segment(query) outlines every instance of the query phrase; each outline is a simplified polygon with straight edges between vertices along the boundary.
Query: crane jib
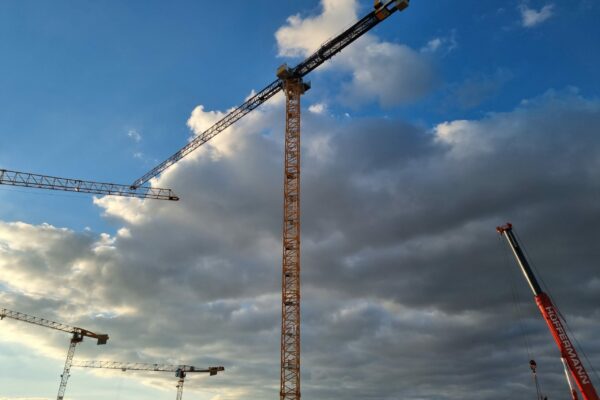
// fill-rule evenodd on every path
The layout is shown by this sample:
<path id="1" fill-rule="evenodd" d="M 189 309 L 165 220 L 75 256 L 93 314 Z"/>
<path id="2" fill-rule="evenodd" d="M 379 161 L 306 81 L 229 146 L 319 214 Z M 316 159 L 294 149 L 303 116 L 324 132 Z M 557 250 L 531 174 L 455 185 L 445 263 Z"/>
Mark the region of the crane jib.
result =
<path id="1" fill-rule="evenodd" d="M 132 189 L 136 189 L 174 164 L 185 157 L 189 154 L 221 132 L 228 128 L 244 116 L 265 102 L 279 92 L 282 87 L 282 81 L 278 79 L 247 100 L 208 129 L 197 136 L 181 149 L 137 180 L 131 186 Z"/>
<path id="2" fill-rule="evenodd" d="M 135 188 L 125 185 L 101 182 L 89 181 L 51 176 L 1 169 L 0 172 L 0 184 L 21 187 L 55 190 L 69 192 L 84 193 L 154 199 L 175 201 L 179 200 L 178 196 L 170 189 L 156 188 L 147 186 Z"/>
<path id="3" fill-rule="evenodd" d="M 293 75 L 297 77 L 303 77 L 318 67 L 395 12 L 404 10 L 409 4 L 409 0 L 389 0 L 384 4 L 377 5 L 377 9 L 371 12 L 340 34 L 324 44 L 314 53 L 291 70 Z M 276 80 L 265 88 L 228 114 L 208 129 L 194 138 L 185 146 L 131 184 L 131 188 L 136 189 L 161 173 L 172 165 L 176 163 L 250 112 L 268 100 L 282 89 L 282 80 Z"/>

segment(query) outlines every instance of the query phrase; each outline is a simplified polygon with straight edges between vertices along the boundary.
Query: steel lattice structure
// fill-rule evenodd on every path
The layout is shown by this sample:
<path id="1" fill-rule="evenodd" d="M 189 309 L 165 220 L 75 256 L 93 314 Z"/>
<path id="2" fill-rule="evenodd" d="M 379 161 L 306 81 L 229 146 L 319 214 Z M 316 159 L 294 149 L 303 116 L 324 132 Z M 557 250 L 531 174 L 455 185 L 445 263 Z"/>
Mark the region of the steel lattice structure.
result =
<path id="1" fill-rule="evenodd" d="M 204 369 L 186 365 L 177 365 L 153 363 L 134 363 L 111 361 L 93 361 L 75 360 L 72 365 L 76 367 L 89 368 L 114 369 L 125 371 L 129 370 L 136 371 L 175 372 L 182 371 L 188 373 L 208 373 L 216 376 L 217 372 L 224 371 L 224 367 L 211 367 Z"/>
<path id="2" fill-rule="evenodd" d="M 57 400 L 63 400 L 69 377 L 74 355 L 76 349 L 76 345 L 83 341 L 84 336 L 96 339 L 98 345 L 102 345 L 106 344 L 109 338 L 107 334 L 98 334 L 82 328 L 70 326 L 65 324 L 30 315 L 23 313 L 2 308 L 0 311 L 0 320 L 7 318 L 13 319 L 48 328 L 61 331 L 72 334 L 68 351 L 58 391 Z"/>
<path id="3" fill-rule="evenodd" d="M 308 87 L 302 83 L 302 78 L 366 33 L 395 12 L 405 10 L 409 5 L 409 0 L 375 0 L 374 10 L 340 34 L 322 45 L 319 49 L 295 67 L 290 69 L 285 64 L 277 70 L 278 79 L 267 86 L 191 141 L 177 152 L 134 182 L 131 187 L 139 187 L 183 158 L 282 90 L 286 93 L 286 126 L 285 149 L 284 192 L 282 304 L 281 357 L 281 371 L 280 400 L 300 400 L 300 259 L 300 97 Z"/>
<path id="4" fill-rule="evenodd" d="M 136 187 L 136 188 L 126 185 L 99 182 L 87 181 L 76 179 L 64 178 L 0 169 L 0 184 L 23 187 L 45 189 L 62 191 L 106 195 L 130 197 L 154 199 L 159 200 L 170 200 L 175 201 L 180 199 L 169 189 L 156 188 L 145 186 Z"/>
<path id="5" fill-rule="evenodd" d="M 381 3 L 371 12 L 339 35 L 325 43 L 315 52 L 291 70 L 293 77 L 302 78 L 317 68 L 326 61 L 330 59 L 350 44 L 369 31 L 396 11 L 401 11 L 408 7 L 410 0 L 387 0 L 385 4 Z M 268 100 L 283 89 L 283 79 L 277 79 L 243 103 L 201 134 L 197 136 L 181 149 L 138 179 L 131 185 L 135 188 L 149 181 L 211 139 Z"/>
<path id="6" fill-rule="evenodd" d="M 301 301 L 300 282 L 300 153 L 301 146 L 300 137 L 300 125 L 301 121 L 300 98 L 307 88 L 300 78 L 292 78 L 285 81 L 284 86 L 286 97 L 285 165 L 284 170 L 284 202 L 282 284 L 281 360 L 280 399 L 300 399 L 300 305 Z"/>
<path id="7" fill-rule="evenodd" d="M 134 363 L 110 361 L 74 361 L 72 365 L 76 367 L 89 368 L 114 369 L 125 371 L 129 370 L 134 371 L 169 372 L 173 372 L 178 379 L 176 400 L 181 400 L 183 395 L 183 390 L 185 378 L 188 373 L 207 373 L 211 376 L 217 375 L 217 373 L 225 370 L 223 366 L 211 367 L 205 369 L 201 369 L 193 366 L 185 365 L 179 365 L 138 363 Z"/>

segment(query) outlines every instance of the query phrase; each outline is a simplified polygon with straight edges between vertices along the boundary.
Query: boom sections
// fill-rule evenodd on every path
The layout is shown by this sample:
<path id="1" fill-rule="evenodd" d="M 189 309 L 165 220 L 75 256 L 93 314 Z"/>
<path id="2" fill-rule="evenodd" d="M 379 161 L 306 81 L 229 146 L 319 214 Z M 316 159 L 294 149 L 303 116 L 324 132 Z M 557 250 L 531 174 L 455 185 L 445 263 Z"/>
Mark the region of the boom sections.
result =
<path id="1" fill-rule="evenodd" d="M 580 392 L 585 400 L 599 400 L 598 395 L 585 368 L 574 347 L 561 320 L 557 309 L 548 295 L 541 288 L 513 232 L 511 223 L 497 228 L 497 231 L 506 238 L 516 258 L 518 263 L 530 286 L 534 295 L 535 301 L 558 347 L 562 357 L 566 362 L 569 370 Z"/>
<path id="2" fill-rule="evenodd" d="M 375 9 L 342 33 L 324 44 L 314 53 L 296 66 L 291 69 L 293 77 L 302 78 L 339 52 L 395 12 L 405 10 L 409 5 L 409 0 L 388 0 L 384 3 L 378 2 Z M 265 102 L 283 89 L 283 79 L 277 79 L 220 120 L 212 126 L 192 140 L 185 146 L 134 182 L 130 187 L 137 188 L 152 179 L 224 130 L 235 123 L 244 116 Z"/>
<path id="3" fill-rule="evenodd" d="M 111 361 L 89 361 L 77 360 L 73 362 L 73 366 L 77 367 L 90 368 L 115 369 L 125 371 L 129 370 L 165 372 L 172 372 L 176 373 L 180 372 L 191 373 L 208 373 L 216 376 L 217 372 L 224 371 L 224 367 L 220 366 L 203 369 L 192 366 L 186 365 L 152 364 L 148 363 L 134 363 Z"/>
<path id="4" fill-rule="evenodd" d="M 160 200 L 169 200 L 174 201 L 179 200 L 178 196 L 173 193 L 171 189 L 154 188 L 145 186 L 141 187 L 133 187 L 126 185 L 99 182 L 87 181 L 76 179 L 64 178 L 0 169 L 0 184 L 23 187 L 44 189 L 93 194 L 118 196 L 142 198 L 146 198 Z"/>
<path id="5" fill-rule="evenodd" d="M 61 331 L 72 334 L 76 337 L 89 337 L 97 340 L 98 345 L 106 344 L 109 338 L 107 334 L 98 334 L 82 328 L 74 327 L 68 325 L 23 313 L 2 308 L 0 311 L 0 319 L 8 318 L 25 322 L 36 325 Z"/>

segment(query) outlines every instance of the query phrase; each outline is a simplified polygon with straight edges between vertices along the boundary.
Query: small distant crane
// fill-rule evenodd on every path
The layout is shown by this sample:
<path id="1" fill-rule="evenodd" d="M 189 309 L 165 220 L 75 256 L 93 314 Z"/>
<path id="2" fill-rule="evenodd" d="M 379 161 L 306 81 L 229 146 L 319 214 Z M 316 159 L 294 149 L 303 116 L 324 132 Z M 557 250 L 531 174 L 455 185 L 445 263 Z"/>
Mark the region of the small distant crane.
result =
<path id="1" fill-rule="evenodd" d="M 216 367 L 210 367 L 206 369 L 200 369 L 194 366 L 182 365 L 153 364 L 141 363 L 132 363 L 109 361 L 81 361 L 78 360 L 73 363 L 74 367 L 113 369 L 119 369 L 123 371 L 131 370 L 138 371 L 173 372 L 178 379 L 176 400 L 181 400 L 182 398 L 184 382 L 187 373 L 207 373 L 211 376 L 215 375 L 219 372 L 224 371 L 224 367 L 220 366 Z"/>
<path id="2" fill-rule="evenodd" d="M 132 186 L 67 178 L 63 178 L 2 169 L 0 169 L 0 184 L 23 187 L 82 193 L 117 196 L 144 198 L 160 200 L 167 200 L 176 201 L 180 198 L 173 193 L 171 189 L 154 188 L 147 186 L 141 186 L 134 188 Z"/>
<path id="3" fill-rule="evenodd" d="M 557 308 L 553 303 L 548 294 L 543 291 L 512 229 L 512 224 L 508 223 L 504 225 L 496 228 L 498 232 L 505 237 L 533 293 L 537 305 L 560 351 L 561 357 L 571 394 L 572 400 L 578 400 L 577 393 L 573 387 L 568 373 L 570 373 L 583 397 L 584 400 L 599 400 L 598 395 L 586 370 L 573 345 L 561 320 L 561 316 Z"/>
<path id="4" fill-rule="evenodd" d="M 57 400 L 63 400 L 74 356 L 76 345 L 82 342 L 84 337 L 92 338 L 97 340 L 97 345 L 105 345 L 110 337 L 106 334 L 98 334 L 82 328 L 74 327 L 42 318 L 29 315 L 23 313 L 2 308 L 0 311 L 0 320 L 7 318 L 25 322 L 36 325 L 65 332 L 72 334 L 66 360 L 61 378 Z"/>

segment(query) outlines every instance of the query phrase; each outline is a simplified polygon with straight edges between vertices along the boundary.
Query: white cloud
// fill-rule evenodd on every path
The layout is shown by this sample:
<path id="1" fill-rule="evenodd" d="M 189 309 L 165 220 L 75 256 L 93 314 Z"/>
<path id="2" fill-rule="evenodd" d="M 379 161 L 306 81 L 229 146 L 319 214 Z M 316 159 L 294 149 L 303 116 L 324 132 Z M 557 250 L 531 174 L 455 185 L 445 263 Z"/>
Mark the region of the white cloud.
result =
<path id="1" fill-rule="evenodd" d="M 308 111 L 315 114 L 323 114 L 327 109 L 327 105 L 324 103 L 317 103 L 309 106 Z"/>
<path id="2" fill-rule="evenodd" d="M 137 130 L 133 129 L 132 129 L 128 131 L 127 136 L 135 142 L 137 143 L 141 141 L 142 140 L 142 136 L 141 135 Z"/>
<path id="3" fill-rule="evenodd" d="M 347 71 L 352 77 L 343 84 L 340 100 L 347 105 L 355 106 L 368 102 L 376 101 L 385 106 L 411 102 L 426 95 L 436 83 L 436 75 L 430 60 L 408 46 L 382 41 L 373 33 L 367 33 L 333 59 L 331 64 L 322 65 L 319 70 L 328 70 L 330 65 L 335 65 L 336 71 Z M 303 18 L 298 15 L 289 18 L 286 25 L 275 32 L 280 56 L 293 57 L 305 57 L 318 49 L 324 42 L 333 37 L 357 20 L 358 4 L 355 0 L 322 0 L 322 14 Z M 394 15 L 393 18 L 403 18 L 405 15 Z M 406 12 L 410 12 L 410 7 Z"/>
<path id="4" fill-rule="evenodd" d="M 548 4 L 544 6 L 539 10 L 534 9 L 530 8 L 525 4 L 521 4 L 519 7 L 521 14 L 521 20 L 522 26 L 528 28 L 536 26 L 542 23 L 550 18 L 554 15 L 554 4 Z"/>
<path id="5" fill-rule="evenodd" d="M 420 50 L 423 52 L 428 52 L 432 53 L 437 51 L 441 46 L 443 42 L 442 43 L 442 39 L 438 37 L 433 39 L 428 42 L 426 46 L 425 46 Z"/>
<path id="6" fill-rule="evenodd" d="M 295 15 L 288 18 L 287 25 L 278 29 L 275 35 L 278 43 L 279 55 L 287 57 L 304 57 L 316 50 L 327 40 L 333 37 L 357 20 L 357 12 L 358 4 L 356 0 L 322 0 L 322 14 L 315 17 L 311 17 L 303 18 L 299 15 Z"/>
<path id="7" fill-rule="evenodd" d="M 409 103 L 424 96 L 431 91 L 437 81 L 435 75 L 432 64 L 418 52 L 406 46 L 385 42 L 381 42 L 371 37 L 365 37 L 360 46 L 356 46 L 346 49 L 347 56 L 344 60 L 352 71 L 352 79 L 343 85 L 342 93 L 339 99 L 344 104 L 356 106 L 375 100 L 384 106 Z"/>
<path id="8" fill-rule="evenodd" d="M 444 54 L 448 54 L 454 50 L 458 47 L 458 43 L 456 37 L 456 31 L 452 30 L 451 35 L 444 37 L 437 37 L 430 40 L 426 45 L 422 47 L 420 51 L 423 53 L 427 53 L 431 54 L 441 52 L 443 51 Z"/>

